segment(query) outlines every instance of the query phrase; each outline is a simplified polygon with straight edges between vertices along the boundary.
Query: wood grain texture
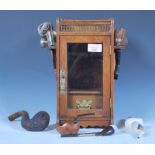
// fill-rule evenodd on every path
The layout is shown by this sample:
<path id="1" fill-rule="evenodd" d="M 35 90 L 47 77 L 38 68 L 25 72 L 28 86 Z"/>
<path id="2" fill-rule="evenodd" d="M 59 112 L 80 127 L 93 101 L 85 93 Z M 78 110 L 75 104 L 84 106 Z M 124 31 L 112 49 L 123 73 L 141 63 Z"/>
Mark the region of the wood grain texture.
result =
<path id="1" fill-rule="evenodd" d="M 111 124 L 110 120 L 92 120 L 88 121 L 90 120 L 86 120 L 82 121 L 82 119 L 79 123 L 80 127 L 86 127 L 84 128 L 91 127 L 102 127 L 109 126 Z M 65 122 L 69 120 L 60 120 L 59 124 L 60 122 L 60 125 L 63 125 L 65 123 L 67 123 Z"/>
<path id="2" fill-rule="evenodd" d="M 81 119 L 80 122 L 80 126 L 86 127 L 89 126 L 106 126 L 112 124 L 114 115 L 113 116 L 114 109 L 113 111 L 114 81 L 114 72 L 115 62 L 114 57 L 115 59 L 114 50 L 114 20 L 112 19 L 108 19 L 90 20 L 86 21 L 80 20 L 59 20 L 58 18 L 57 23 L 57 47 L 56 56 L 57 76 L 56 74 L 57 82 L 57 122 L 61 124 L 64 122 L 70 121 L 74 118 L 79 114 L 87 113 L 91 112 L 95 113 L 95 117 L 85 118 Z M 103 91 L 102 93 L 88 92 L 84 91 L 80 93 L 80 90 L 76 95 L 76 92 L 72 91 L 68 92 L 67 89 L 67 79 L 66 81 L 65 88 L 66 86 L 66 90 L 62 95 L 60 92 L 60 69 L 65 71 L 67 76 L 67 67 L 68 69 L 67 62 L 67 44 L 68 42 L 77 43 L 87 43 L 91 42 L 96 43 L 102 43 L 104 47 L 103 56 Z M 72 32 L 60 32 L 60 25 L 65 24 L 103 24 L 105 23 L 109 23 L 111 24 L 111 28 L 110 32 L 104 33 L 106 32 L 97 32 L 89 33 L 79 32 L 81 33 L 76 32 L 70 33 Z M 100 102 L 99 106 L 97 109 L 95 103 L 92 108 L 93 109 L 87 110 L 82 110 L 76 109 L 75 100 L 77 100 L 78 99 L 92 99 L 94 103 L 95 101 Z M 110 99 L 111 101 L 111 106 L 110 103 Z"/>

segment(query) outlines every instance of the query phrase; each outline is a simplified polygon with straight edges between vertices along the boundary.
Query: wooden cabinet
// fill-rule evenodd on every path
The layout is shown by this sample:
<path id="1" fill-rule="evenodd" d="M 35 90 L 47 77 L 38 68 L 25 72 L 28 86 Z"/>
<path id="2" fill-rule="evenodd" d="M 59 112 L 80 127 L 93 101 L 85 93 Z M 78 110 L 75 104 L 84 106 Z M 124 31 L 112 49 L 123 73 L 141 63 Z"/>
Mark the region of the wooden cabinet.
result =
<path id="1" fill-rule="evenodd" d="M 57 123 L 61 125 L 63 123 L 72 121 L 79 115 L 86 116 L 80 119 L 80 125 L 83 127 L 103 126 L 107 126 L 113 123 L 114 109 L 113 111 L 114 93 L 114 79 L 118 79 L 119 68 L 120 64 L 121 49 L 125 48 L 128 42 L 125 29 L 121 27 L 114 31 L 114 19 L 86 20 L 67 20 L 57 19 L 56 26 L 56 33 L 51 23 L 46 22 L 42 23 L 38 26 L 38 32 L 41 38 L 40 42 L 41 46 L 50 50 L 53 56 L 53 66 L 56 71 L 57 93 Z M 89 113 L 93 113 L 93 116 L 87 115 Z"/>
<path id="2" fill-rule="evenodd" d="M 94 113 L 94 116 L 85 117 L 80 119 L 80 125 L 84 127 L 103 126 L 109 125 L 113 123 L 113 104 L 114 70 L 115 64 L 114 41 L 114 19 L 88 20 L 67 20 L 57 19 L 57 27 L 56 31 L 57 35 L 56 40 L 56 68 L 57 90 L 57 119 L 58 123 L 62 124 L 65 122 L 73 120 L 77 115 L 81 114 L 90 113 Z"/>

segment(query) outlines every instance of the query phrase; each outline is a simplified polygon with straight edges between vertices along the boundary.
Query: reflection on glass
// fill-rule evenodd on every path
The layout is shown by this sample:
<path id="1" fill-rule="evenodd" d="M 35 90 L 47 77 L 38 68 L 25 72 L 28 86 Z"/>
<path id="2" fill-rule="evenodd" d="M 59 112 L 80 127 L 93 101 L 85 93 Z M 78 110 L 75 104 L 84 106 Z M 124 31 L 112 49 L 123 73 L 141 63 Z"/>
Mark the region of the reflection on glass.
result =
<path id="1" fill-rule="evenodd" d="M 78 90 L 98 91 L 102 91 L 103 84 L 102 83 L 102 76 L 103 66 L 102 68 L 103 60 L 103 54 L 102 49 L 100 49 L 102 46 L 102 44 L 98 44 L 99 46 L 99 48 L 95 50 L 96 46 L 93 50 L 93 47 L 89 47 L 90 44 L 92 44 L 92 43 L 69 43 L 67 44 L 68 66 L 68 89 L 69 91 Z M 88 47 L 91 48 L 91 51 L 88 51 Z M 97 45 L 97 44 L 93 44 L 95 45 Z"/>

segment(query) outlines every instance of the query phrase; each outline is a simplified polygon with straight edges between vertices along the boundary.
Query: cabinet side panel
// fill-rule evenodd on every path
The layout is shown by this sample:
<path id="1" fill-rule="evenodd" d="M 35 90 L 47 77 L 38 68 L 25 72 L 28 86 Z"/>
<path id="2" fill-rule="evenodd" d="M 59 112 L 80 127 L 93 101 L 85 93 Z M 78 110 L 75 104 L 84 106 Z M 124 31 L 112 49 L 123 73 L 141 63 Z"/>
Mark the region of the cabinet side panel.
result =
<path id="1" fill-rule="evenodd" d="M 112 29 L 111 42 L 111 89 L 110 93 L 111 91 L 110 95 L 111 99 L 111 104 L 110 102 L 111 106 L 110 104 L 111 108 L 111 124 L 115 123 L 114 122 L 114 75 L 115 63 L 115 59 L 114 44 L 114 20 L 111 21 L 112 25 Z"/>
<path id="2" fill-rule="evenodd" d="M 59 18 L 57 18 L 56 23 L 56 31 L 57 35 L 56 40 L 56 86 L 57 100 L 57 122 L 59 122 L 59 110 L 60 112 L 59 107 L 59 103 L 60 105 L 59 96 L 60 96 L 59 92 L 60 94 L 59 89 L 59 78 L 60 80 L 59 73 L 59 65 L 60 67 L 59 60 L 60 57 L 59 56 L 60 51 L 60 47 L 58 46 L 60 46 L 59 41 L 60 43 L 59 29 Z"/>

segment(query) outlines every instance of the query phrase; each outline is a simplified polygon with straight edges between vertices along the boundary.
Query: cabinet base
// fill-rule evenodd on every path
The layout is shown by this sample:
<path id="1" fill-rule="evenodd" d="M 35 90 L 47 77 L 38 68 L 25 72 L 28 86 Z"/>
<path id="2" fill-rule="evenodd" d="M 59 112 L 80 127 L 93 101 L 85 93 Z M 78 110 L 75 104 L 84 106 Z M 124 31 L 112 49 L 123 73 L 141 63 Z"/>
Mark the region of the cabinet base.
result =
<path id="1" fill-rule="evenodd" d="M 103 120 L 105 121 L 101 120 L 80 120 L 79 123 L 81 128 L 84 127 L 84 128 L 88 128 L 91 127 L 89 128 L 93 127 L 91 128 L 96 127 L 103 127 L 108 126 L 112 124 L 110 120 L 107 121 Z M 67 122 L 70 122 L 70 120 L 61 120 L 60 119 L 59 124 L 62 125 Z"/>

